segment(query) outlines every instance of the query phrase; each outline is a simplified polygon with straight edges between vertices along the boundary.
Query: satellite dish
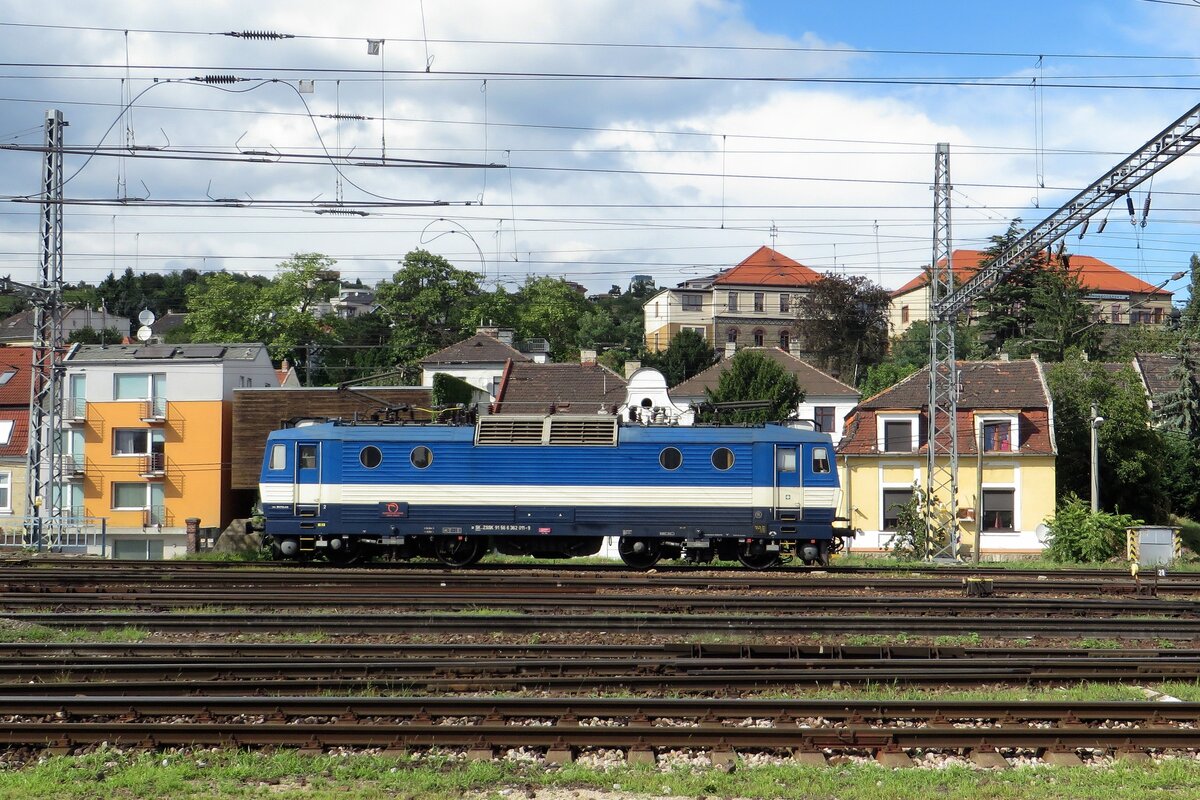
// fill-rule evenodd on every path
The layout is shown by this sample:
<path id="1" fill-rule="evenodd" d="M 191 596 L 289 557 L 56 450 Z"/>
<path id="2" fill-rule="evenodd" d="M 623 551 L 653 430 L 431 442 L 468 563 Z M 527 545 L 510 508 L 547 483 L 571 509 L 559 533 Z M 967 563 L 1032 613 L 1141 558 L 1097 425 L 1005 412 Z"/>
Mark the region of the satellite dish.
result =
<path id="1" fill-rule="evenodd" d="M 1040 544 L 1045 545 L 1048 543 L 1050 537 L 1051 529 L 1043 523 L 1039 523 L 1034 531 L 1037 539 Z"/>
<path id="2" fill-rule="evenodd" d="M 139 323 L 144 326 L 148 326 L 153 324 L 156 318 L 153 312 L 148 309 L 144 309 L 139 313 L 138 318 Z"/>
<path id="3" fill-rule="evenodd" d="M 137 330 L 136 337 L 139 341 L 146 342 L 152 337 L 153 333 L 150 327 L 146 325 L 143 325 Z M 147 311 L 142 313 L 148 313 Z"/>

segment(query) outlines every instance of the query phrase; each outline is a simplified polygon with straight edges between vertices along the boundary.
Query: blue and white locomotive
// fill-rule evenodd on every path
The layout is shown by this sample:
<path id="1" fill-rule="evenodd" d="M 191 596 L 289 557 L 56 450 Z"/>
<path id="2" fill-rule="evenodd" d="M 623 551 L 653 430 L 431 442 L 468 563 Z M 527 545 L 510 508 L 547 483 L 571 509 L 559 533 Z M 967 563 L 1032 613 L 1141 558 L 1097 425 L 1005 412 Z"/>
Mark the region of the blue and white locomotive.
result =
<path id="1" fill-rule="evenodd" d="M 490 551 L 553 558 L 591 555 L 600 551 L 605 537 L 618 537 L 618 554 L 629 566 L 646 569 L 665 557 L 697 562 L 736 558 L 748 567 L 762 569 L 794 556 L 807 564 L 824 563 L 850 533 L 835 526 L 839 482 L 830 435 L 790 424 L 673 426 L 632 424 L 615 415 L 483 415 L 472 424 L 370 423 L 333 421 L 271 432 L 265 451 L 260 484 L 265 536 L 280 557 L 305 559 L 320 555 L 338 563 L 382 553 L 403 558 L 428 555 L 450 566 L 470 566 Z"/>

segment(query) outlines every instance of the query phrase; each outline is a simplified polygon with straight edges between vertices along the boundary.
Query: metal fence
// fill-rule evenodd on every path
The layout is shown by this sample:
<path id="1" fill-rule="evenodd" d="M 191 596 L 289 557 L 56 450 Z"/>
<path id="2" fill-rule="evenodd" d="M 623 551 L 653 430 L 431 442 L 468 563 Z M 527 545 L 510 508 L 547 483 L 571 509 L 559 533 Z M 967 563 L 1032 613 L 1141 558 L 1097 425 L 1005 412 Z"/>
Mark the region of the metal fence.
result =
<path id="1" fill-rule="evenodd" d="M 47 517 L 24 517 L 21 524 L 0 528 L 0 547 L 26 549 L 52 552 L 73 553 L 97 552 L 103 556 L 107 555 L 107 522 L 106 518 L 88 517 L 80 515 Z"/>

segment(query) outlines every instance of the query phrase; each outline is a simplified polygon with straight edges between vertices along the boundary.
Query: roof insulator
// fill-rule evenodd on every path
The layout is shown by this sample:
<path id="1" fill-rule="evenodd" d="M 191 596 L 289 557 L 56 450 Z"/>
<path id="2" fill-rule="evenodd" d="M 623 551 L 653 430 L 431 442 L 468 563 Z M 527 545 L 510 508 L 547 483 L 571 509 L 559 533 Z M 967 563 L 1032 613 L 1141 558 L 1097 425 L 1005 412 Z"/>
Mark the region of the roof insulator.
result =
<path id="1" fill-rule="evenodd" d="M 193 80 L 207 84 L 231 84 L 246 80 L 233 75 L 206 75 L 193 78 Z"/>

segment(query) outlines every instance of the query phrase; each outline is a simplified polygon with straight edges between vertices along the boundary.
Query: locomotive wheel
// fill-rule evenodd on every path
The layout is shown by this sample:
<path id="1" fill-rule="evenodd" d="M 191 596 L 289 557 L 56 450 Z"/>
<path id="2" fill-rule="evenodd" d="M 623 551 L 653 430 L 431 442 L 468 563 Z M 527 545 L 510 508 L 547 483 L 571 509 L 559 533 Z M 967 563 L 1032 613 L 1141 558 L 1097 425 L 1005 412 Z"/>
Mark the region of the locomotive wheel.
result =
<path id="1" fill-rule="evenodd" d="M 433 543 L 434 556 L 438 560 L 449 567 L 466 567 L 475 564 L 487 554 L 488 550 L 485 539 L 481 537 L 463 538 L 447 536 L 436 538 Z"/>
<path id="2" fill-rule="evenodd" d="M 649 539 L 638 539 L 623 537 L 618 541 L 618 552 L 622 560 L 627 566 L 637 569 L 647 569 L 655 565 L 661 558 L 663 554 L 659 542 Z"/>
<path id="3" fill-rule="evenodd" d="M 779 554 L 763 550 L 757 551 L 754 547 L 754 543 L 748 543 L 738 549 L 738 559 L 745 567 L 755 570 L 763 570 L 775 566 L 780 563 Z"/>

